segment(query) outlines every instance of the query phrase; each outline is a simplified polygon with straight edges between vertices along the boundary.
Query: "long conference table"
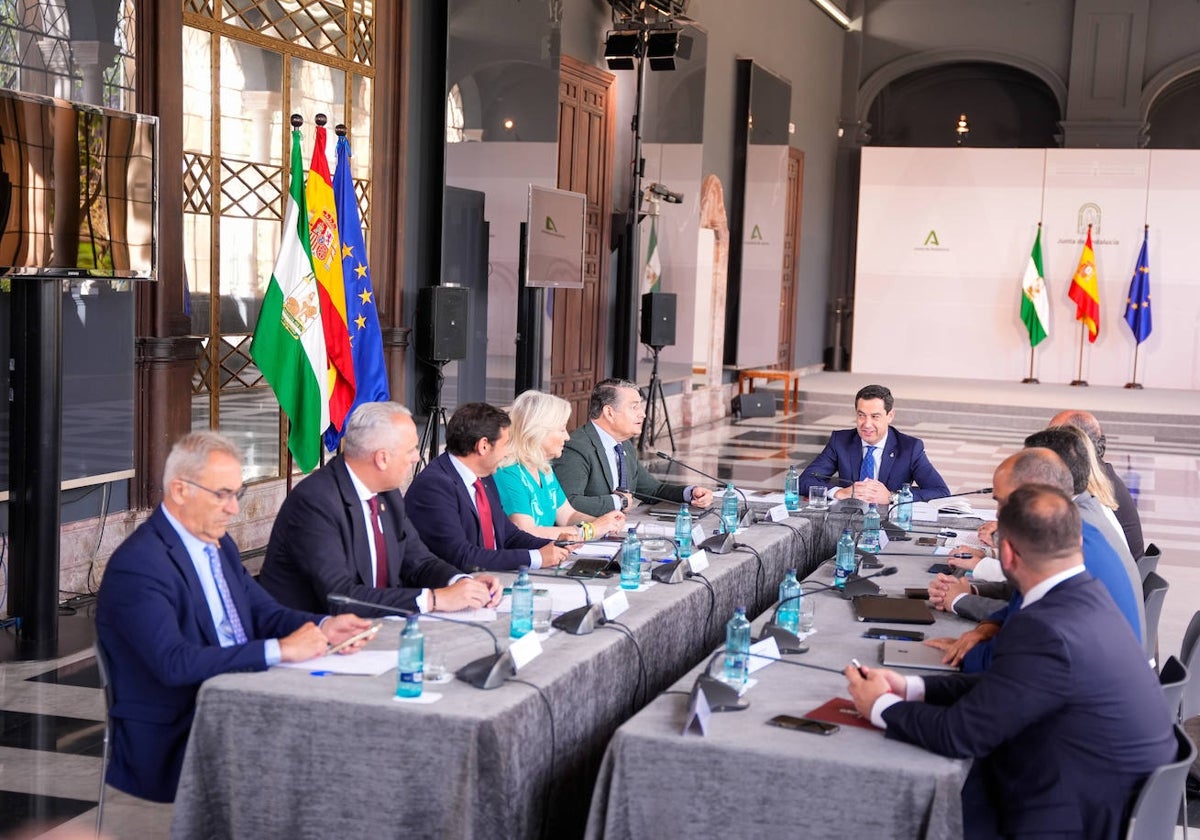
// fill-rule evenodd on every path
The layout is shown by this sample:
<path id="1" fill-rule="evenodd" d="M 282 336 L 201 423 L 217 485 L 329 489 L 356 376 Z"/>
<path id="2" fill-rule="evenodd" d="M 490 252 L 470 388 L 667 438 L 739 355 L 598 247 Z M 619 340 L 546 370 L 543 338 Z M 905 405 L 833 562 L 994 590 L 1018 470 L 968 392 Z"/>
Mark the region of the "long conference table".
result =
<path id="1" fill-rule="evenodd" d="M 847 725 L 828 737 L 767 726 L 775 715 L 803 716 L 835 697 L 850 698 L 843 675 L 771 662 L 752 676 L 758 682 L 745 693 L 748 709 L 711 714 L 706 735 L 682 733 L 689 716 L 690 690 L 708 661 L 700 664 L 617 730 L 610 742 L 596 786 L 586 835 L 589 840 L 622 840 L 662 836 L 843 838 L 847 836 L 902 838 L 958 838 L 962 836 L 960 793 L 970 762 L 946 758 L 885 737 L 882 731 Z M 856 620 L 852 603 L 825 590 L 805 596 L 816 600 L 815 628 L 808 653 L 786 658 L 841 670 L 855 657 L 865 665 L 880 664 L 883 642 L 861 636 L 868 625 Z M 898 567 L 897 574 L 878 580 L 883 594 L 902 594 L 905 586 L 926 586 L 933 548 L 917 548 L 914 542 L 889 544 L 879 561 Z M 973 624 L 955 616 L 935 611 L 935 625 L 905 627 L 924 631 L 927 638 L 959 635 Z M 811 574 L 806 585 L 832 581 L 831 562 Z M 756 630 L 770 618 L 769 612 L 754 622 Z"/>
<path id="2" fill-rule="evenodd" d="M 750 548 L 712 557 L 706 580 L 654 585 L 629 595 L 629 609 L 619 620 L 637 640 L 646 677 L 633 643 L 615 628 L 600 628 L 585 637 L 556 632 L 543 642 L 543 653 L 516 674 L 541 690 L 513 681 L 487 692 L 456 681 L 425 688 L 441 698 L 427 705 L 394 701 L 395 670 L 377 677 L 319 676 L 288 669 L 220 675 L 202 686 L 174 810 L 173 838 L 277 837 L 308 838 L 347 837 L 513 838 L 582 836 L 598 769 L 612 734 L 646 702 L 687 672 L 723 639 L 724 624 L 738 604 L 754 616 L 773 603 L 786 568 L 797 566 L 804 575 L 822 559 L 813 521 L 795 515 L 782 524 L 757 524 L 738 534 L 737 542 Z M 438 650 L 451 671 L 492 651 L 492 641 L 477 629 L 429 620 L 421 622 L 428 651 Z M 385 649 L 398 647 L 399 623 L 389 622 L 370 647 Z M 508 615 L 486 625 L 507 645 Z"/>

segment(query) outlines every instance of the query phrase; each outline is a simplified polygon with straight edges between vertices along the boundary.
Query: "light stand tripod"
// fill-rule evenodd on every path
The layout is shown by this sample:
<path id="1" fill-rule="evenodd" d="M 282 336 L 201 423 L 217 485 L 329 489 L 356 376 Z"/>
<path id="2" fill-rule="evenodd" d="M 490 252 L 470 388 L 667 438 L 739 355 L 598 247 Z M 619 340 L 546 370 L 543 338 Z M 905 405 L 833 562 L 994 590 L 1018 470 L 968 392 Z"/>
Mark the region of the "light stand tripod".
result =
<path id="1" fill-rule="evenodd" d="M 671 424 L 666 404 L 662 383 L 658 371 L 659 355 L 663 345 L 652 345 L 651 349 L 653 357 L 652 371 L 647 398 L 648 403 L 646 416 L 639 439 L 639 449 L 653 448 L 659 429 L 659 419 L 658 412 L 661 405 L 662 421 L 666 427 L 671 446 L 671 452 L 676 451 Z"/>
<path id="2" fill-rule="evenodd" d="M 446 423 L 446 414 L 441 402 L 444 379 L 443 369 L 448 360 L 435 360 L 427 362 L 436 367 L 435 389 L 418 451 L 422 454 L 417 466 L 417 472 L 437 457 L 439 444 L 439 422 L 443 427 Z M 427 442 L 429 455 L 425 455 Z"/>

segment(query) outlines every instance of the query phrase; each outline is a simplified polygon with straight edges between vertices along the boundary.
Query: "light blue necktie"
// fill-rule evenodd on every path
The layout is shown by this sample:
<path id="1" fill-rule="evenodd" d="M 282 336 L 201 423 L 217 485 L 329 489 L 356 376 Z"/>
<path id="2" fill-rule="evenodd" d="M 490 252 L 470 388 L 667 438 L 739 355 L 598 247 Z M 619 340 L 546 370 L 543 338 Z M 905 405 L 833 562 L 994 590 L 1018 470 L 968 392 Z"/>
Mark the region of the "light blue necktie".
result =
<path id="1" fill-rule="evenodd" d="M 209 560 L 210 568 L 216 584 L 225 613 L 231 635 L 237 644 L 243 644 L 247 641 L 247 637 L 235 606 L 225 577 L 220 562 L 216 547 L 206 543 L 205 552 Z"/>
<path id="2" fill-rule="evenodd" d="M 876 446 L 868 445 L 866 451 L 860 470 L 859 480 L 875 479 L 875 468 L 873 455 L 877 448 Z"/>

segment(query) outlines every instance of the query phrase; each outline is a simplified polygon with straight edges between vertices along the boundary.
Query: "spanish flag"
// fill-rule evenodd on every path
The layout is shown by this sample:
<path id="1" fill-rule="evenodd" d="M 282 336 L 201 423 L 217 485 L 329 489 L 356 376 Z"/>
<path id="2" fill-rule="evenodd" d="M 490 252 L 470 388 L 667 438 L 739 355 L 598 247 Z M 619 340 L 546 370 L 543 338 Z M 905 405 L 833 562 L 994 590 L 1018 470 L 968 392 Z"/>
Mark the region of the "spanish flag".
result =
<path id="1" fill-rule="evenodd" d="M 329 369 L 329 423 L 339 433 L 355 397 L 355 373 L 349 336 L 345 288 L 343 275 L 341 243 L 338 232 L 335 200 L 326 152 L 325 115 L 318 115 L 314 149 L 306 186 L 306 193 L 312 262 L 320 293 L 320 305 Z"/>
<path id="2" fill-rule="evenodd" d="M 1092 242 L 1091 225 L 1089 225 L 1086 240 L 1079 263 L 1071 283 L 1068 294 L 1069 298 L 1076 303 L 1076 320 L 1086 325 L 1090 342 L 1095 343 L 1099 333 L 1100 302 L 1094 252 Z"/>

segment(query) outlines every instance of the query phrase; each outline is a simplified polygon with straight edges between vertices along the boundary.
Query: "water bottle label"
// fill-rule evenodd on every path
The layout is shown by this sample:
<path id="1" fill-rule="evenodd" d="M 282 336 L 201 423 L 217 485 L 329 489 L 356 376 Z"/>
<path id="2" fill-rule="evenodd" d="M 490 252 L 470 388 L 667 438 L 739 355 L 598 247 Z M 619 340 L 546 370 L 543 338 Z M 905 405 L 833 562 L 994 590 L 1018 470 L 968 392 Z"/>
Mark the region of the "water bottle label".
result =
<path id="1" fill-rule="evenodd" d="M 411 684 L 419 684 L 423 682 L 423 671 L 403 671 L 399 674 L 400 682 Z"/>

